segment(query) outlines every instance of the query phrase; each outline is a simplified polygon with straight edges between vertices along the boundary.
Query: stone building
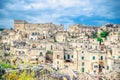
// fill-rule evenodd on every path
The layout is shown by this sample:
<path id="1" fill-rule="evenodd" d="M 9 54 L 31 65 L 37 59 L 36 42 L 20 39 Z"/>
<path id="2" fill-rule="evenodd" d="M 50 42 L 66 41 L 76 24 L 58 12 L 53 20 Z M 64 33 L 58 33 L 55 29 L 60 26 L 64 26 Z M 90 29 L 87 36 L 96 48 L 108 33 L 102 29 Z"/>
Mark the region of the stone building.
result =
<path id="1" fill-rule="evenodd" d="M 0 34 L 0 41 L 5 44 L 5 43 L 10 45 L 10 51 L 13 56 L 14 54 L 13 62 L 17 63 L 17 61 L 23 64 L 27 63 L 32 64 L 45 64 L 50 62 L 46 60 L 46 55 L 48 58 L 48 52 L 52 52 L 49 56 L 51 56 L 52 60 L 50 64 L 52 64 L 55 69 L 60 70 L 66 68 L 66 67 L 72 71 L 77 71 L 80 73 L 89 73 L 94 75 L 98 75 L 100 73 L 105 73 L 115 70 L 111 66 L 113 65 L 115 60 L 120 60 L 120 25 L 116 24 L 117 25 L 109 24 L 102 26 L 104 27 L 88 26 L 78 24 L 72 25 L 67 29 L 69 30 L 64 30 L 63 25 L 58 25 L 51 23 L 30 23 L 26 21 L 22 20 L 15 20 L 14 23 L 14 30 L 10 30 L 2 31 Z M 98 32 L 99 35 L 100 33 L 105 30 L 109 31 L 109 34 L 106 39 L 102 38 L 104 40 L 103 41 L 100 45 L 96 38 L 92 38 L 90 37 L 93 32 Z M 101 35 L 97 36 L 100 37 L 100 36 Z M 15 59 L 18 58 L 20 59 Z M 117 69 L 118 71 L 118 66 Z"/>

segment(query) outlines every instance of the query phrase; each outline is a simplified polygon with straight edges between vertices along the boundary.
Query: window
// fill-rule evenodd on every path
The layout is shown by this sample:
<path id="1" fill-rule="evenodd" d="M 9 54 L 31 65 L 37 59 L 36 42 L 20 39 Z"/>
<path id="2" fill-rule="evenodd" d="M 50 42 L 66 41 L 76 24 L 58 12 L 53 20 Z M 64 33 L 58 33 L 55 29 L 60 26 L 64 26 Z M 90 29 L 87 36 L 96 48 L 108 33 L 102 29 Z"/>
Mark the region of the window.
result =
<path id="1" fill-rule="evenodd" d="M 52 51 L 53 47 L 51 44 L 51 49 Z"/>
<path id="2" fill-rule="evenodd" d="M 84 72 L 84 68 L 82 68 L 82 72 Z"/>
<path id="3" fill-rule="evenodd" d="M 82 66 L 84 66 L 84 62 L 82 62 Z"/>
<path id="4" fill-rule="evenodd" d="M 118 58 L 120 59 L 120 55 Z"/>
<path id="5" fill-rule="evenodd" d="M 109 70 L 109 66 L 107 66 L 107 70 Z"/>
<path id="6" fill-rule="evenodd" d="M 44 53 L 40 52 L 40 56 L 43 56 L 43 54 Z"/>
<path id="7" fill-rule="evenodd" d="M 32 36 L 34 36 L 34 32 L 33 31 Z"/>
<path id="8" fill-rule="evenodd" d="M 84 51 L 81 52 L 84 53 Z"/>
<path id="9" fill-rule="evenodd" d="M 115 58 L 115 56 L 112 57 Z"/>
<path id="10" fill-rule="evenodd" d="M 82 49 L 82 46 L 81 47 Z"/>
<path id="11" fill-rule="evenodd" d="M 103 56 L 101 56 L 101 60 L 103 60 Z"/>
<path id="12" fill-rule="evenodd" d="M 34 34 L 37 35 L 37 32 Z"/>
<path id="13" fill-rule="evenodd" d="M 42 48 L 42 46 L 39 47 Z"/>
<path id="14" fill-rule="evenodd" d="M 95 49 L 97 49 L 97 46 L 95 46 Z"/>
<path id="15" fill-rule="evenodd" d="M 84 56 L 82 56 L 81 59 L 84 60 Z"/>
<path id="16" fill-rule="evenodd" d="M 92 59 L 95 60 L 95 56 L 94 55 Z"/>
<path id="17" fill-rule="evenodd" d="M 59 57 L 61 56 L 57 55 L 57 59 L 61 58 Z"/>
<path id="18" fill-rule="evenodd" d="M 70 55 L 68 53 L 68 59 L 70 59 Z"/>
<path id="19" fill-rule="evenodd" d="M 64 54 L 64 59 L 65 61 L 66 57 Z"/>
<path id="20" fill-rule="evenodd" d="M 97 64 L 96 66 L 95 64 L 94 68 L 98 68 Z"/>
<path id="21" fill-rule="evenodd" d="M 59 64 L 59 61 L 57 61 L 57 64 Z"/>
<path id="22" fill-rule="evenodd" d="M 71 57 L 73 58 L 73 54 Z"/>

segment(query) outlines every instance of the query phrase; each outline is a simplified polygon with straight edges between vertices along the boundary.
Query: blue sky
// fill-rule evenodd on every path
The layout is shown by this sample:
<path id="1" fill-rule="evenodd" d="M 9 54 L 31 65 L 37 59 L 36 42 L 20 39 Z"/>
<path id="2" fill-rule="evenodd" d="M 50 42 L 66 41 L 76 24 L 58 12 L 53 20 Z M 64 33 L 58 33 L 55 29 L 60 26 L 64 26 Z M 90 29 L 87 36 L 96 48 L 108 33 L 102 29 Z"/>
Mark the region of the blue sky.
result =
<path id="1" fill-rule="evenodd" d="M 9 28 L 13 27 L 14 20 L 25 20 L 32 23 L 46 23 L 51 22 L 57 24 L 64 24 L 66 29 L 69 25 L 76 24 L 90 25 L 94 25 L 99 26 L 103 25 L 107 23 L 111 23 L 118 24 L 120 23 L 120 5 L 119 7 L 120 0 L 0 0 L 0 28 L 2 27 Z"/>

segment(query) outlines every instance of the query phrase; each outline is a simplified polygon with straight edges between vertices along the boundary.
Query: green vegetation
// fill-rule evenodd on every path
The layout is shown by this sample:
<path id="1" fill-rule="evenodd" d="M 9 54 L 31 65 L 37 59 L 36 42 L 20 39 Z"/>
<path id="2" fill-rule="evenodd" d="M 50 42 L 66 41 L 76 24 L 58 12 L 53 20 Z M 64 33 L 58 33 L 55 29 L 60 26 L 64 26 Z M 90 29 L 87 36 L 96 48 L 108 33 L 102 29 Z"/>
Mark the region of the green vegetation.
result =
<path id="1" fill-rule="evenodd" d="M 108 36 L 109 32 L 107 31 L 102 31 L 100 34 L 101 37 L 106 38 Z"/>
<path id="2" fill-rule="evenodd" d="M 92 32 L 91 38 L 97 38 L 97 32 L 93 33 Z"/>
<path id="3" fill-rule="evenodd" d="M 99 34 L 99 36 L 97 32 L 93 32 L 91 36 L 91 38 L 96 38 L 99 43 L 100 45 L 103 40 L 102 38 L 105 38 L 106 39 L 109 33 L 108 31 L 103 31 Z"/>
<path id="4" fill-rule="evenodd" d="M 4 69 L 5 68 L 13 68 L 13 66 L 9 63 L 2 62 L 1 64 L 0 62 L 0 66 Z"/>
<path id="5" fill-rule="evenodd" d="M 3 72 L 2 74 L 2 69 L 0 67 L 0 79 L 2 78 Z"/>
<path id="6" fill-rule="evenodd" d="M 56 38 L 54 36 L 54 42 L 57 42 Z"/>
<path id="7" fill-rule="evenodd" d="M 28 72 L 25 70 L 18 75 L 18 72 L 16 71 L 11 72 L 13 73 L 7 73 L 2 76 L 3 80 L 36 80 L 35 77 L 35 72 L 31 71 L 33 72 Z"/>
<path id="8" fill-rule="evenodd" d="M 97 40 L 99 43 L 100 45 L 103 40 L 102 38 L 98 37 Z"/>
<path id="9" fill-rule="evenodd" d="M 49 50 L 48 49 L 46 54 L 51 54 L 53 53 Z"/>

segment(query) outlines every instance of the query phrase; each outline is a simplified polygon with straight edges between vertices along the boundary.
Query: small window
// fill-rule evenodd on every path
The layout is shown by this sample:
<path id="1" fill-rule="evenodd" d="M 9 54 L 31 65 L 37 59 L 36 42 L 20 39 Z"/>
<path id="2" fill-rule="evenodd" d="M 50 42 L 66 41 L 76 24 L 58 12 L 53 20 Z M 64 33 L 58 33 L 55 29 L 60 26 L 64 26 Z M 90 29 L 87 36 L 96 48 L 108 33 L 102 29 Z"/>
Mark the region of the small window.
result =
<path id="1" fill-rule="evenodd" d="M 98 68 L 97 64 L 96 66 L 95 64 L 94 68 Z"/>
<path id="2" fill-rule="evenodd" d="M 120 55 L 118 58 L 120 59 Z"/>
<path id="3" fill-rule="evenodd" d="M 64 54 L 64 60 L 66 60 L 66 56 Z"/>
<path id="4" fill-rule="evenodd" d="M 84 66 L 84 62 L 82 62 L 82 66 Z"/>
<path id="5" fill-rule="evenodd" d="M 73 54 L 71 57 L 73 58 Z"/>
<path id="6" fill-rule="evenodd" d="M 61 58 L 59 57 L 61 56 L 57 55 L 57 59 Z"/>
<path id="7" fill-rule="evenodd" d="M 57 61 L 57 64 L 59 64 L 59 61 Z"/>
<path id="8" fill-rule="evenodd" d="M 92 59 L 95 60 L 95 56 L 94 55 Z"/>
<path id="9" fill-rule="evenodd" d="M 34 32 L 33 31 L 32 36 L 34 36 Z"/>
<path id="10" fill-rule="evenodd" d="M 84 53 L 84 51 L 81 52 Z"/>
<path id="11" fill-rule="evenodd" d="M 115 58 L 115 56 L 112 57 Z"/>
<path id="12" fill-rule="evenodd" d="M 44 53 L 40 52 L 40 56 L 43 56 L 43 54 Z"/>
<path id="13" fill-rule="evenodd" d="M 30 39 L 33 40 L 33 38 Z"/>
<path id="14" fill-rule="evenodd" d="M 68 53 L 67 57 L 68 55 L 68 59 L 70 59 L 70 55 Z"/>
<path id="15" fill-rule="evenodd" d="M 37 35 L 37 32 L 34 34 Z"/>
<path id="16" fill-rule="evenodd" d="M 42 46 L 39 47 L 42 48 Z"/>
<path id="17" fill-rule="evenodd" d="M 84 56 L 82 56 L 81 59 L 84 60 Z"/>
<path id="18" fill-rule="evenodd" d="M 103 56 L 101 56 L 101 60 L 103 60 Z"/>
<path id="19" fill-rule="evenodd" d="M 53 47 L 51 44 L 51 49 L 52 51 Z"/>
<path id="20" fill-rule="evenodd" d="M 82 68 L 82 72 L 84 72 L 84 68 Z"/>
<path id="21" fill-rule="evenodd" d="M 107 70 L 109 70 L 109 66 L 107 66 Z"/>

